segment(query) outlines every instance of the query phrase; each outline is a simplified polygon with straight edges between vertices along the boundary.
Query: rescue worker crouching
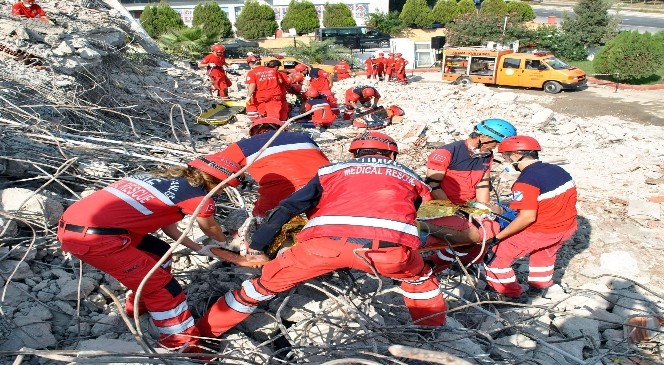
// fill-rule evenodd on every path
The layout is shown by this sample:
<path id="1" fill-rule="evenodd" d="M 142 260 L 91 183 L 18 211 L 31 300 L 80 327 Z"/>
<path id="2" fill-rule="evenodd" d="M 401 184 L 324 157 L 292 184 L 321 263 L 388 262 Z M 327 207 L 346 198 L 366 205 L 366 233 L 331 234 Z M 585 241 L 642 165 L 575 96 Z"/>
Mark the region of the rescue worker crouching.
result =
<path id="1" fill-rule="evenodd" d="M 381 97 L 380 93 L 372 86 L 360 86 L 347 89 L 345 93 L 345 106 L 343 120 L 351 120 L 354 113 L 361 107 L 367 107 L 376 108 Z"/>
<path id="2" fill-rule="evenodd" d="M 498 147 L 498 152 L 502 154 L 507 168 L 514 168 L 521 173 L 511 188 L 512 198 L 509 207 L 518 211 L 515 219 L 491 240 L 492 247 L 485 260 L 486 278 L 488 284 L 504 299 L 522 302 L 528 300 L 523 296 L 540 297 L 545 290 L 553 284 L 554 267 L 558 251 L 566 241 L 573 236 L 577 228 L 576 212 L 577 192 L 575 182 L 569 173 L 559 166 L 539 161 L 540 144 L 534 138 L 527 136 L 515 136 L 503 140 Z M 511 266 L 516 259 L 529 256 L 528 292 L 524 293 Z"/>
<path id="3" fill-rule="evenodd" d="M 204 336 L 218 336 L 228 331 L 255 311 L 261 302 L 271 299 L 277 294 L 288 290 L 307 280 L 344 268 L 351 268 L 400 280 L 405 303 L 416 325 L 439 326 L 445 323 L 446 304 L 436 279 L 429 266 L 425 264 L 418 250 L 420 243 L 415 219 L 418 203 L 429 198 L 429 188 L 419 176 L 407 167 L 394 161 L 399 151 L 396 143 L 390 136 L 370 130 L 353 139 L 349 151 L 355 156 L 351 160 L 321 167 L 308 184 L 281 202 L 269 215 L 253 236 L 251 245 L 252 253 L 260 257 L 291 217 L 308 211 L 312 212 L 308 223 L 297 236 L 297 244 L 264 265 L 261 277 L 244 281 L 240 288 L 229 292 L 210 308 L 197 323 Z"/>
<path id="4" fill-rule="evenodd" d="M 428 156 L 426 181 L 432 189 L 432 197 L 437 200 L 448 200 L 457 205 L 462 205 L 471 200 L 487 205 L 497 213 L 503 213 L 502 208 L 491 201 L 490 197 L 491 183 L 491 167 L 493 160 L 493 150 L 506 138 L 517 135 L 516 128 L 506 120 L 494 118 L 485 120 L 477 124 L 467 139 L 450 143 L 435 150 Z M 467 216 L 454 215 L 425 221 L 439 227 L 434 230 L 436 234 L 427 236 L 427 246 L 445 246 L 448 242 L 452 244 L 470 244 L 465 246 L 449 247 L 437 251 L 426 259 L 434 265 L 434 272 L 438 273 L 448 268 L 459 259 L 464 265 L 480 263 L 487 249 L 486 245 L 471 243 L 481 243 L 494 237 L 499 231 L 499 223 L 487 216 L 471 219 Z"/>
<path id="5" fill-rule="evenodd" d="M 226 239 L 222 229 L 214 218 L 215 204 L 212 199 L 203 200 L 210 190 L 228 177 L 240 170 L 240 166 L 234 162 L 210 156 L 204 156 L 189 162 L 188 167 L 177 167 L 144 175 L 136 175 L 118 181 L 72 204 L 61 217 L 57 232 L 62 250 L 70 253 L 84 262 L 112 276 L 132 291 L 136 290 L 147 274 L 169 249 L 169 244 L 149 233 L 159 230 L 176 241 L 182 234 L 176 224 L 187 214 L 193 214 L 200 203 L 204 205 L 196 219 L 202 231 L 209 237 L 222 242 Z M 184 290 L 171 273 L 171 260 L 167 260 L 148 280 L 143 289 L 138 308 L 134 308 L 134 293 L 128 294 L 125 309 L 129 315 L 149 313 L 159 333 L 159 344 L 169 349 L 198 344 L 199 331 L 188 308 Z M 200 254 L 215 257 L 207 247 L 198 245 L 185 236 L 181 244 Z M 235 178 L 227 183 L 231 186 L 237 186 L 240 182 Z M 191 346 L 184 352 L 198 352 L 196 346 Z"/>
<path id="6" fill-rule="evenodd" d="M 318 91 L 313 88 L 309 88 L 304 95 L 308 98 L 304 105 L 304 111 L 315 110 L 311 116 L 311 122 L 313 122 L 314 126 L 322 128 L 329 128 L 336 117 L 330 105 L 324 95 L 320 95 Z"/>
<path id="7" fill-rule="evenodd" d="M 35 3 L 35 0 L 20 0 L 19 2 L 15 3 L 12 7 L 11 11 L 12 15 L 21 17 L 30 18 L 37 18 L 41 21 L 45 23 L 49 23 L 50 21 L 43 9 Z"/>

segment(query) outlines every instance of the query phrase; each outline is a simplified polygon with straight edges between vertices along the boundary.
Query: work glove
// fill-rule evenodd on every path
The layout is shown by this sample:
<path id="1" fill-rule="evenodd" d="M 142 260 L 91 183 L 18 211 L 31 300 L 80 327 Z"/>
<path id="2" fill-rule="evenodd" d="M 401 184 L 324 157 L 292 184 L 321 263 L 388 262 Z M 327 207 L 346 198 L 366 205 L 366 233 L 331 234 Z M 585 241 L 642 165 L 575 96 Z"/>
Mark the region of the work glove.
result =
<path id="1" fill-rule="evenodd" d="M 208 67 L 213 68 L 217 66 L 215 63 L 208 63 Z"/>
<path id="2" fill-rule="evenodd" d="M 213 258 L 217 258 L 217 256 L 213 254 L 211 250 L 212 248 L 216 248 L 219 246 L 211 245 L 202 245 L 199 249 L 195 251 L 198 254 L 203 256 L 207 256 Z"/>

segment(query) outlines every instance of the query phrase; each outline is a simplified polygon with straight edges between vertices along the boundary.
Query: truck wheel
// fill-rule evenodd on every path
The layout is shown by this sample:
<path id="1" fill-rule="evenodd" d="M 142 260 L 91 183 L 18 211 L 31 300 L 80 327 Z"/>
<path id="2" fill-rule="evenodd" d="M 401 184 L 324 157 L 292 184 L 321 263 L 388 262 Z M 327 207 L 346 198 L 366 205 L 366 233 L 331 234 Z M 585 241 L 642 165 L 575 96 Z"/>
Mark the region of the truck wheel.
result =
<path id="1" fill-rule="evenodd" d="M 383 40 L 379 42 L 379 48 L 389 48 L 390 44 L 391 43 L 387 40 Z"/>
<path id="2" fill-rule="evenodd" d="M 459 77 L 457 80 L 457 84 L 464 86 L 469 86 L 474 82 L 468 77 L 462 76 L 464 77 Z"/>
<path id="3" fill-rule="evenodd" d="M 562 88 L 561 84 L 555 81 L 547 81 L 543 86 L 543 90 L 548 93 L 553 93 L 551 94 L 559 93 L 562 89 Z"/>

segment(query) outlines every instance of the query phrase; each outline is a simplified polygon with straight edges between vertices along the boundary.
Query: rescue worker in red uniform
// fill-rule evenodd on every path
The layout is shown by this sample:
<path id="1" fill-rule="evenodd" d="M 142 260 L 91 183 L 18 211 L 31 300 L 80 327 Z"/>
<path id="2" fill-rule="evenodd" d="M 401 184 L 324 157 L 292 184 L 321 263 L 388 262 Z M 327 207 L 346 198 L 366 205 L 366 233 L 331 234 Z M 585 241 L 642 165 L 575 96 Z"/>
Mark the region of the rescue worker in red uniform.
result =
<path id="1" fill-rule="evenodd" d="M 224 54 L 225 48 L 220 44 L 211 45 L 211 53 L 204 57 L 198 64 L 199 67 L 207 67 L 207 73 L 212 83 L 213 88 L 217 91 L 218 96 L 223 100 L 229 100 L 228 95 L 228 89 L 232 84 L 232 83 L 226 74 L 224 68 L 227 64 Z"/>
<path id="2" fill-rule="evenodd" d="M 281 71 L 277 73 L 280 79 L 280 83 L 279 84 L 280 88 L 281 100 L 281 108 L 279 114 L 279 119 L 284 121 L 288 119 L 289 112 L 290 110 L 290 106 L 287 100 L 287 93 L 291 80 L 288 74 Z M 278 71 L 282 64 L 280 60 L 270 60 L 265 67 L 272 68 Z"/>
<path id="3" fill-rule="evenodd" d="M 360 86 L 347 89 L 345 93 L 345 101 L 344 120 L 350 120 L 355 110 L 363 106 L 368 107 L 376 108 L 381 96 L 379 92 L 373 86 Z"/>
<path id="4" fill-rule="evenodd" d="M 251 253 L 260 256 L 277 235 L 282 227 L 291 217 L 308 211 L 312 213 L 307 224 L 297 236 L 297 244 L 265 264 L 260 277 L 244 281 L 241 287 L 228 293 L 213 305 L 197 323 L 204 336 L 219 336 L 232 328 L 253 313 L 261 302 L 272 298 L 277 294 L 288 290 L 307 280 L 344 268 L 350 268 L 381 275 L 401 281 L 401 288 L 405 303 L 415 324 L 426 326 L 441 326 L 445 321 L 446 304 L 436 278 L 420 256 L 417 224 L 415 220 L 417 208 L 420 202 L 429 198 L 429 188 L 419 176 L 407 167 L 395 161 L 398 151 L 397 142 L 383 133 L 368 131 L 353 140 L 349 149 L 355 159 L 322 167 L 308 184 L 280 203 L 252 237 Z"/>
<path id="5" fill-rule="evenodd" d="M 391 81 L 395 77 L 394 72 L 394 61 L 395 63 L 394 54 L 392 53 L 388 53 L 388 57 L 385 60 L 385 81 Z"/>
<path id="6" fill-rule="evenodd" d="M 404 85 L 408 83 L 406 76 L 405 66 L 408 64 L 408 61 L 403 58 L 401 53 L 396 53 L 395 55 L 394 66 L 394 72 L 396 76 L 396 78 L 399 83 L 404 84 Z"/>
<path id="7" fill-rule="evenodd" d="M 385 76 L 386 59 L 383 52 L 379 52 L 377 59 L 376 57 L 377 70 L 376 70 L 379 81 L 383 81 Z"/>
<path id="8" fill-rule="evenodd" d="M 11 11 L 12 15 L 21 17 L 30 18 L 39 18 L 40 21 L 48 23 L 49 19 L 46 14 L 43 10 L 39 5 L 35 4 L 35 0 L 21 0 L 13 5 Z"/>
<path id="9" fill-rule="evenodd" d="M 374 56 L 369 57 L 371 58 L 367 58 L 364 62 L 367 76 L 367 80 L 371 78 L 375 79 L 377 74 L 377 64 Z"/>
<path id="10" fill-rule="evenodd" d="M 246 77 L 248 105 L 255 105 L 258 111 L 258 114 L 262 117 L 266 116 L 271 118 L 280 119 L 282 111 L 283 98 L 282 95 L 282 86 L 283 80 L 276 68 L 272 68 L 265 66 L 258 65 L 248 72 Z"/>
<path id="11" fill-rule="evenodd" d="M 311 116 L 311 121 L 316 127 L 329 128 L 337 117 L 330 107 L 330 105 L 324 95 L 320 95 L 318 91 L 313 88 L 309 88 L 305 93 L 307 100 L 304 105 L 304 111 L 315 110 Z"/>
<path id="12" fill-rule="evenodd" d="M 473 131 L 467 139 L 450 143 L 435 150 L 428 156 L 426 181 L 432 187 L 432 196 L 437 200 L 448 200 L 457 205 L 462 205 L 471 199 L 489 206 L 497 213 L 503 213 L 502 209 L 490 201 L 491 178 L 490 173 L 493 160 L 493 150 L 503 139 L 517 135 L 516 128 L 506 120 L 496 118 L 484 120 L 476 125 Z M 481 262 L 487 247 L 481 244 L 496 235 L 499 230 L 499 223 L 487 217 L 475 218 L 454 215 L 449 217 L 437 218 L 426 221 L 446 229 L 447 239 L 450 243 L 459 244 L 475 242 L 480 244 L 472 244 L 453 248 L 447 248 L 437 251 L 426 259 L 434 264 L 434 272 L 439 272 L 449 268 L 458 259 L 465 265 Z M 426 246 L 444 246 L 446 241 L 429 235 Z"/>
<path id="13" fill-rule="evenodd" d="M 337 80 L 341 80 L 345 79 L 350 78 L 350 74 L 351 70 L 350 66 L 345 58 L 341 58 L 339 62 L 334 67 L 337 76 Z"/>
<path id="14" fill-rule="evenodd" d="M 512 187 L 512 198 L 509 207 L 518 211 L 516 218 L 491 240 L 493 245 L 485 261 L 486 277 L 487 283 L 500 295 L 498 299 L 522 302 L 527 301 L 527 296 L 539 296 L 553 284 L 554 267 L 557 253 L 567 239 L 572 237 L 577 228 L 576 212 L 577 192 L 574 180 L 569 173 L 559 166 L 539 161 L 540 144 L 533 138 L 526 136 L 516 136 L 504 139 L 498 147 L 498 152 L 502 154 L 508 169 L 513 168 L 521 173 Z M 524 293 L 511 266 L 515 260 L 529 255 L 528 293 Z"/>
<path id="15" fill-rule="evenodd" d="M 319 167 L 329 164 L 328 159 L 309 135 L 293 132 L 283 131 L 261 155 L 257 156 L 258 152 L 284 123 L 276 118 L 263 118 L 254 121 L 249 131 L 250 138 L 241 140 L 230 145 L 222 151 L 214 155 L 218 158 L 228 159 L 237 163 L 241 166 L 245 166 L 250 162 L 254 163 L 246 170 L 258 184 L 258 198 L 254 205 L 253 216 L 262 217 L 292 193 L 305 185 L 316 173 Z"/>
<path id="16" fill-rule="evenodd" d="M 248 66 L 251 68 L 253 64 L 260 63 L 261 59 L 260 56 L 256 55 L 252 52 L 248 52 L 247 55 L 246 61 Z"/>
<path id="17" fill-rule="evenodd" d="M 221 242 L 225 241 L 226 237 L 214 218 L 215 204 L 212 199 L 203 200 L 206 194 L 219 183 L 240 169 L 239 164 L 209 155 L 190 161 L 187 167 L 178 167 L 148 175 L 135 175 L 116 182 L 74 203 L 65 211 L 60 220 L 57 233 L 63 251 L 69 252 L 84 262 L 112 276 L 128 288 L 134 291 L 161 257 L 169 250 L 170 245 L 150 233 L 159 230 L 176 241 L 183 234 L 176 226 L 186 213 L 192 215 L 200 203 L 204 207 L 195 219 L 207 236 Z M 169 259 L 150 277 L 143 289 L 138 308 L 134 308 L 134 293 L 127 296 L 126 310 L 132 317 L 136 309 L 140 314 L 148 312 L 160 334 L 159 342 L 162 346 L 172 349 L 197 344 L 199 333 L 188 307 L 184 290 L 172 275 Z M 201 254 L 214 257 L 209 246 L 201 246 L 184 237 L 183 245 Z M 237 186 L 240 182 L 233 178 L 227 185 Z"/>

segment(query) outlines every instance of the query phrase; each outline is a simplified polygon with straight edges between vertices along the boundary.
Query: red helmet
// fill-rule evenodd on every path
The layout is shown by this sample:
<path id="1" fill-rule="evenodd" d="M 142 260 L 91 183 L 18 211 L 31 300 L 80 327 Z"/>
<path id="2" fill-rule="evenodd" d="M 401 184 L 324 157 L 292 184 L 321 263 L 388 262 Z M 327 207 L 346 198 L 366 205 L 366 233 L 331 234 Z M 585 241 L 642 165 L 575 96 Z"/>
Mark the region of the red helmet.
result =
<path id="1" fill-rule="evenodd" d="M 400 53 L 395 53 L 394 55 L 397 57 L 401 57 L 403 55 Z"/>
<path id="2" fill-rule="evenodd" d="M 378 132 L 374 131 L 366 131 L 355 138 L 351 143 L 349 150 L 349 152 L 353 153 L 360 149 L 375 149 L 391 151 L 397 153 L 399 153 L 397 143 L 391 137 L 383 133 Z"/>
<path id="3" fill-rule="evenodd" d="M 291 82 L 295 83 L 299 83 L 303 81 L 304 80 L 304 76 L 300 73 L 291 73 L 290 76 Z"/>
<path id="4" fill-rule="evenodd" d="M 392 56 L 395 54 L 393 53 L 388 53 L 388 56 Z"/>
<path id="5" fill-rule="evenodd" d="M 395 105 L 392 105 L 387 109 L 388 115 L 391 114 L 394 116 L 401 116 L 405 115 L 405 112 L 399 107 Z"/>
<path id="6" fill-rule="evenodd" d="M 329 73 L 325 71 L 321 70 L 318 74 L 319 78 L 327 78 L 329 75 Z"/>
<path id="7" fill-rule="evenodd" d="M 384 56 L 384 53 L 383 52 L 379 52 L 378 55 L 380 56 Z"/>
<path id="8" fill-rule="evenodd" d="M 275 130 L 281 127 L 285 123 L 276 118 L 266 117 L 264 118 L 260 118 L 253 121 L 249 131 L 249 135 L 252 136 L 257 133 L 261 126 L 270 126 Z"/>
<path id="9" fill-rule="evenodd" d="M 299 63 L 296 66 L 295 64 L 294 70 L 298 72 L 302 72 L 308 69 L 308 68 L 305 64 Z"/>
<path id="10" fill-rule="evenodd" d="M 315 98 L 319 96 L 319 91 L 314 88 L 309 88 L 304 94 L 306 97 L 311 98 Z"/>
<path id="11" fill-rule="evenodd" d="M 541 147 L 539 143 L 534 138 L 527 136 L 513 136 L 505 139 L 498 145 L 498 152 L 501 153 L 505 152 L 526 151 L 540 151 Z"/>
<path id="12" fill-rule="evenodd" d="M 375 95 L 375 89 L 371 87 L 366 87 L 362 89 L 362 96 L 366 98 L 371 97 Z"/>
<path id="13" fill-rule="evenodd" d="M 221 157 L 217 154 L 212 154 L 210 155 L 202 156 L 188 163 L 188 165 L 209 174 L 222 181 L 241 170 L 241 166 L 235 162 Z M 237 177 L 230 180 L 227 184 L 233 187 L 237 187 L 240 182 Z"/>
<path id="14" fill-rule="evenodd" d="M 224 46 L 220 44 L 215 44 L 211 46 L 211 51 L 214 52 L 222 52 L 222 54 L 225 50 Z"/>

